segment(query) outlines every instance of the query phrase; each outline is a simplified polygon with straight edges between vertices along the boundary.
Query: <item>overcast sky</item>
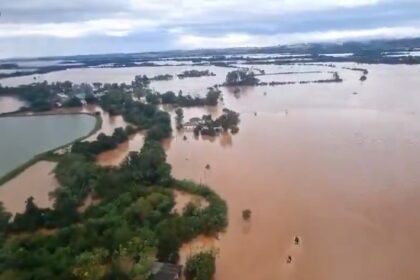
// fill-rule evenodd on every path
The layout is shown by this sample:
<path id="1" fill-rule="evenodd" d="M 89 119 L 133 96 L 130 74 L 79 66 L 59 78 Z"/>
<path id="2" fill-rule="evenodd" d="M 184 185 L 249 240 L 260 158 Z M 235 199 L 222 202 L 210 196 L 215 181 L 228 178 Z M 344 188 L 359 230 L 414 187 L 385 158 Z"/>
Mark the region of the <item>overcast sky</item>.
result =
<path id="1" fill-rule="evenodd" d="M 0 57 L 44 56 L 120 52 L 136 52 L 157 50 L 261 46 L 320 41 L 337 41 L 381 38 L 420 37 L 420 0 L 66 0 L 0 0 Z"/>

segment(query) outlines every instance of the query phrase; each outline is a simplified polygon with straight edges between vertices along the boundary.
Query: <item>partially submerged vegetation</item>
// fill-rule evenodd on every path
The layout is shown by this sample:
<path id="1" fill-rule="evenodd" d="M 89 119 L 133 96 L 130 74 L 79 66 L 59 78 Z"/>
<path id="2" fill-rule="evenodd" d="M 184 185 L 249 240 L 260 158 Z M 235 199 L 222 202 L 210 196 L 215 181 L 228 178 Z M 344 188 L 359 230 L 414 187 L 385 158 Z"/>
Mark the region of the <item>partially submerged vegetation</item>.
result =
<path id="1" fill-rule="evenodd" d="M 259 79 L 255 76 L 254 72 L 249 70 L 250 69 L 240 69 L 238 70 L 232 71 L 227 74 L 226 79 L 224 85 L 227 86 L 254 86 L 259 84 Z"/>
<path id="2" fill-rule="evenodd" d="M 151 78 L 150 80 L 153 81 L 166 81 L 171 80 L 175 77 L 173 75 L 169 74 L 161 74 L 163 75 L 158 75 Z"/>
<path id="3" fill-rule="evenodd" d="M 137 132 L 136 128 L 132 126 L 128 126 L 125 128 L 116 128 L 111 136 L 108 136 L 102 133 L 97 136 L 97 140 L 92 142 L 84 141 L 85 142 L 79 141 L 75 142 L 72 146 L 71 151 L 74 153 L 84 154 L 88 158 L 93 158 L 103 152 L 109 150 L 116 149 L 117 145 L 127 141 L 129 136 Z"/>
<path id="4" fill-rule="evenodd" d="M 185 276 L 186 280 L 212 280 L 216 269 L 214 253 L 210 252 L 203 252 L 195 255 L 191 257 L 187 260 L 185 271 Z"/>
<path id="5" fill-rule="evenodd" d="M 55 173 L 61 186 L 50 195 L 54 198 L 53 208 L 39 208 L 33 198 L 28 198 L 25 211 L 12 218 L 0 204 L 0 279 L 148 279 L 151 274 L 152 265 L 156 261 L 176 263 L 179 257 L 178 250 L 182 244 L 202 234 L 213 236 L 224 230 L 227 225 L 227 205 L 216 193 L 207 187 L 186 181 L 178 181 L 171 176 L 171 167 L 166 161 L 166 155 L 160 142 L 170 136 L 172 131 L 169 114 L 161 110 L 155 105 L 133 100 L 124 90 L 125 86 L 119 85 L 110 88 L 100 99 L 100 103 L 104 109 L 114 115 L 120 114 L 128 122 L 137 127 L 117 128 L 111 136 L 100 134 L 95 142 L 76 142 L 68 154 L 56 155 L 58 162 Z M 103 151 L 112 148 L 138 130 L 144 130 L 146 134 L 145 142 L 140 152 L 131 152 L 122 164 L 116 168 L 102 167 L 95 165 L 94 156 Z M 171 211 L 174 205 L 173 188 L 201 196 L 208 201 L 208 207 L 202 208 L 189 203 L 181 215 Z M 141 94 L 148 92 L 148 80 L 141 76 L 132 85 Z M 82 213 L 78 209 L 89 194 L 99 202 L 91 206 Z M 218 124 L 231 128 L 233 114 L 226 112 L 224 116 L 217 120 Z M 51 235 L 43 235 L 40 229 L 54 229 Z M 204 267 L 210 271 L 214 269 L 205 262 Z M 213 99 L 206 97 L 206 102 Z M 216 104 L 220 93 L 217 93 Z"/>
<path id="6" fill-rule="evenodd" d="M 187 70 L 183 72 L 182 73 L 177 75 L 179 79 L 190 78 L 195 78 L 207 76 L 215 76 L 215 74 L 214 73 L 209 71 L 210 70 L 202 70 L 204 71 L 196 70 Z"/>
<path id="7" fill-rule="evenodd" d="M 193 127 L 194 134 L 197 136 L 201 134 L 207 136 L 215 136 L 220 133 L 224 131 L 225 133 L 229 131 L 234 134 L 239 131 L 238 125 L 240 121 L 238 112 L 233 111 L 225 108 L 222 115 L 215 119 L 210 115 L 205 115 L 201 118 L 192 118 L 187 125 Z"/>
<path id="8" fill-rule="evenodd" d="M 201 97 L 197 96 L 194 97 L 190 95 L 184 95 L 181 90 L 177 95 L 173 91 L 169 91 L 165 93 L 148 93 L 146 96 L 146 101 L 151 104 L 157 105 L 158 104 L 166 104 L 173 105 L 181 107 L 186 107 L 209 106 L 214 106 L 218 104 L 219 99 L 221 95 L 221 91 L 217 88 L 213 87 L 209 87 L 205 97 Z"/>

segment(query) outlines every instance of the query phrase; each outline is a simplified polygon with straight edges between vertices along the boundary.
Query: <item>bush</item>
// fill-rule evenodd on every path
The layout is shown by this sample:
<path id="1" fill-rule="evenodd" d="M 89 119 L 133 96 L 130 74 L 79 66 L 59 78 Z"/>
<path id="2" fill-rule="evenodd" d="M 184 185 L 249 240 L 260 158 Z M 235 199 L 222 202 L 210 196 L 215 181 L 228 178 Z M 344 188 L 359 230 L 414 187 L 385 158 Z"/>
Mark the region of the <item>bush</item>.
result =
<path id="1" fill-rule="evenodd" d="M 210 252 L 203 252 L 190 257 L 187 261 L 184 273 L 187 280 L 212 280 L 215 273 L 215 256 Z"/>

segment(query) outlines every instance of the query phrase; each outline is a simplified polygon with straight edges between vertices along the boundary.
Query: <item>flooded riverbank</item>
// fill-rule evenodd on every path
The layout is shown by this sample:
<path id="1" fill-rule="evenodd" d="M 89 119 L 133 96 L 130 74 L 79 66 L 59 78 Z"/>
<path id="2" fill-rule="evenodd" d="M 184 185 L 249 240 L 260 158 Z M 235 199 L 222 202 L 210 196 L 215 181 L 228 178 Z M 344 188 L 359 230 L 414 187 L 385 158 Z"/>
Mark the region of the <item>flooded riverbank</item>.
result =
<path id="1" fill-rule="evenodd" d="M 229 209 L 229 224 L 226 233 L 220 235 L 220 240 L 201 237 L 183 246 L 180 253 L 183 262 L 191 252 L 214 247 L 218 250 L 216 280 L 237 279 L 245 280 L 302 279 L 330 280 L 377 279 L 391 280 L 398 279 L 418 280 L 420 275 L 416 262 L 420 255 L 418 236 L 420 235 L 420 176 L 418 170 L 420 163 L 420 98 L 418 91 L 420 66 L 406 66 L 362 65 L 369 70 L 368 81 L 359 82 L 360 73 L 342 70 L 343 83 L 270 87 L 241 88 L 239 93 L 232 89 L 223 88 L 223 105 L 216 108 L 193 108 L 184 110 L 185 120 L 205 114 L 219 114 L 224 106 L 242 113 L 238 135 L 222 135 L 216 138 L 195 138 L 191 132 L 174 131 L 174 137 L 165 143 L 169 162 L 172 166 L 174 177 L 181 179 L 186 178 L 209 185 L 227 201 Z M 123 144 L 118 149 L 98 158 L 99 164 L 114 165 L 120 162 L 135 143 L 142 144 L 137 135 L 132 140 Z M 110 131 L 124 123 L 120 117 L 111 117 L 102 132 Z M 246 208 L 252 212 L 250 221 L 244 221 L 241 213 Z M 274 67 L 269 71 L 290 70 L 286 67 Z M 300 236 L 299 244 L 294 243 L 295 236 Z M 313 70 L 311 65 L 301 70 Z M 194 84 L 197 89 L 205 84 Z M 161 73 L 166 73 L 167 69 L 161 68 Z"/>

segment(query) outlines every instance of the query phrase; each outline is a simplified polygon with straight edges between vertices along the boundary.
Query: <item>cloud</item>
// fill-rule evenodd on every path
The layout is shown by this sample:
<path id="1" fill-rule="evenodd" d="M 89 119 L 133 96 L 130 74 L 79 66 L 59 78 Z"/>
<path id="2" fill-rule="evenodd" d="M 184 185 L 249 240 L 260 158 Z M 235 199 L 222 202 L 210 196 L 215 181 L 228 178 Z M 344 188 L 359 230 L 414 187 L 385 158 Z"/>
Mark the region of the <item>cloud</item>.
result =
<path id="1" fill-rule="evenodd" d="M 414 36 L 418 31 L 420 11 L 420 0 L 259 0 L 183 0 L 74 0 L 68 1 L 46 0 L 1 0 L 0 33 L 0 50 L 2 54 L 23 55 L 45 53 L 64 54 L 77 52 L 90 53 L 97 53 L 120 50 L 137 52 L 144 50 L 164 50 L 176 48 L 194 48 L 260 46 L 299 42 L 344 40 L 361 38 Z"/>
<path id="2" fill-rule="evenodd" d="M 200 23 L 216 22 L 239 17 L 246 17 L 250 19 L 270 15 L 281 15 L 287 13 L 322 10 L 335 8 L 364 6 L 378 4 L 386 0 L 261 0 L 257 3 L 253 0 L 118 0 L 76 0 L 68 1 L 46 0 L 20 0 L 18 1 L 4 1 L 1 6 L 3 23 L 19 22 L 24 23 L 42 23 L 82 21 L 109 18 L 123 17 L 128 18 L 138 18 L 158 21 L 164 19 L 174 24 L 195 22 Z"/>
<path id="3" fill-rule="evenodd" d="M 420 26 L 416 27 L 388 27 L 369 29 L 347 30 L 333 30 L 322 32 L 289 33 L 269 35 L 250 34 L 242 33 L 232 33 L 220 36 L 205 36 L 189 34 L 184 34 L 178 35 L 176 43 L 178 47 L 187 49 L 208 48 L 250 47 L 254 46 L 259 47 L 270 46 L 282 44 L 290 44 L 312 42 L 328 42 L 350 40 L 361 40 L 381 38 L 397 38 L 420 37 Z"/>
<path id="4" fill-rule="evenodd" d="M 82 22 L 52 23 L 30 24 L 19 24 L 13 23 L 0 25 L 0 37 L 6 38 L 32 36 L 45 36 L 61 38 L 75 38 L 93 35 L 125 36 L 138 29 L 150 29 L 156 26 L 156 22 L 147 20 L 135 19 L 100 19 L 98 20 L 93 20 Z"/>

